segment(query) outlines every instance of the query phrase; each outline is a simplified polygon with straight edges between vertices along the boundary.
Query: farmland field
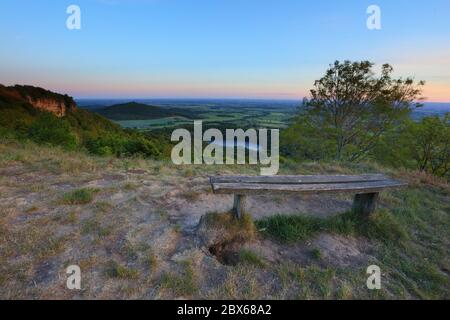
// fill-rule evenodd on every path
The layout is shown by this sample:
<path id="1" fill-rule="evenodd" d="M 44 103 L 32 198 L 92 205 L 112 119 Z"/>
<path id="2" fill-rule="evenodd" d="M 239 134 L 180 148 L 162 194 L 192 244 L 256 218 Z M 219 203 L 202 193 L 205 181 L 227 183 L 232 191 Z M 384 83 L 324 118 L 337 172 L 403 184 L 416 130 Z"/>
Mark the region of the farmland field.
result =
<path id="1" fill-rule="evenodd" d="M 136 100 L 140 103 L 165 108 L 169 110 L 182 110 L 187 111 L 188 115 L 181 115 L 152 119 L 130 120 L 121 120 L 115 121 L 125 128 L 133 128 L 142 131 L 156 131 L 192 125 L 193 120 L 202 120 L 204 124 L 210 127 L 246 128 L 251 127 L 278 128 L 285 128 L 292 117 L 300 103 L 299 101 L 281 101 L 259 100 L 188 100 Z M 120 100 L 91 101 L 87 100 L 78 102 L 82 108 L 89 109 L 93 111 L 109 106 L 125 102 Z"/>
<path id="2" fill-rule="evenodd" d="M 145 131 L 147 130 L 158 129 L 186 124 L 192 122 L 191 120 L 181 117 L 170 117 L 166 118 L 157 119 L 137 120 L 131 120 L 115 121 L 125 128 L 134 128 Z"/>
<path id="3" fill-rule="evenodd" d="M 130 112 L 130 120 L 117 120 L 116 122 L 125 128 L 137 129 L 141 131 L 157 131 L 191 126 L 194 120 L 202 120 L 204 124 L 210 127 L 231 128 L 247 128 L 251 127 L 260 128 L 285 128 L 301 104 L 301 101 L 285 100 L 205 100 L 145 99 L 135 101 L 145 105 L 156 106 L 168 110 L 183 110 L 183 114 L 174 115 L 167 117 L 149 119 L 131 120 L 132 116 Z M 442 115 L 450 110 L 449 104 L 431 103 L 425 103 L 425 106 L 414 111 L 411 118 L 418 120 L 424 116 L 435 115 Z M 77 102 L 80 107 L 93 111 L 106 107 L 128 102 L 128 100 L 79 100 Z"/>

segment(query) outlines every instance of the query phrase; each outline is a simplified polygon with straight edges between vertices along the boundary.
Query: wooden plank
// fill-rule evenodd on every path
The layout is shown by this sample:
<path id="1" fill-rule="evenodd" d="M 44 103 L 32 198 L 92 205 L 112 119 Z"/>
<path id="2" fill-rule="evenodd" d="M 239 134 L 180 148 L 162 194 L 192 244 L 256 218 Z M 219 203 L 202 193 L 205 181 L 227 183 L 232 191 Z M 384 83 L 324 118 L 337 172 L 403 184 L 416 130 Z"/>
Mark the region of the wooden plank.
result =
<path id="1" fill-rule="evenodd" d="M 234 194 L 234 199 L 233 212 L 236 218 L 238 219 L 242 218 L 242 217 L 245 212 L 245 195 Z"/>
<path id="2" fill-rule="evenodd" d="M 384 189 L 389 188 L 395 188 L 404 186 L 407 184 L 394 180 L 384 180 L 380 181 L 361 182 L 347 183 L 332 183 L 326 184 L 322 183 L 316 184 L 274 184 L 252 183 L 213 183 L 212 185 L 214 193 L 231 194 L 248 194 L 271 193 L 313 193 L 336 192 L 345 192 L 366 193 L 379 192 Z"/>
<path id="3" fill-rule="evenodd" d="M 211 176 L 210 180 L 212 184 L 219 183 L 240 183 L 285 184 L 307 184 L 330 183 L 343 183 L 360 182 L 379 181 L 388 179 L 384 174 L 365 174 L 363 175 L 296 175 L 274 176 Z"/>

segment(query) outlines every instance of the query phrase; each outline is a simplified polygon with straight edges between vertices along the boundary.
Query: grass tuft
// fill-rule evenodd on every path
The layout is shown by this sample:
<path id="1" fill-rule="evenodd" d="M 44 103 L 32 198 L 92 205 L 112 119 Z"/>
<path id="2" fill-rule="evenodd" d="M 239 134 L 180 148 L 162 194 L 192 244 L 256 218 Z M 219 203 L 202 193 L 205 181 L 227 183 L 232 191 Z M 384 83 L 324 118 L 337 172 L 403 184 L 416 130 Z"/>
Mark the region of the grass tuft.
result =
<path id="1" fill-rule="evenodd" d="M 322 252 L 319 250 L 321 249 L 315 248 L 311 251 L 311 253 L 314 259 L 320 260 L 322 257 Z"/>
<path id="2" fill-rule="evenodd" d="M 63 195 L 61 202 L 63 204 L 74 205 L 83 204 L 87 204 L 93 201 L 95 194 L 100 190 L 93 188 L 82 188 L 84 189 L 79 189 L 68 192 Z"/>
<path id="3" fill-rule="evenodd" d="M 163 273 L 161 280 L 161 287 L 169 289 L 177 296 L 190 296 L 194 294 L 198 291 L 198 288 L 196 279 L 196 275 L 192 266 L 192 262 L 188 260 L 182 262 L 183 270 L 183 275 L 178 275 L 174 273 Z"/>
<path id="4" fill-rule="evenodd" d="M 324 220 L 315 217 L 295 216 L 290 216 L 276 215 L 255 222 L 258 229 L 263 230 L 262 233 L 278 240 L 282 242 L 289 243 L 306 240 L 323 229 L 324 225 Z"/>
<path id="5" fill-rule="evenodd" d="M 267 265 L 266 264 L 262 257 L 261 257 L 256 253 L 250 250 L 245 249 L 241 249 L 239 252 L 239 262 L 243 264 L 252 265 L 262 268 L 263 268 Z"/>
<path id="6" fill-rule="evenodd" d="M 292 243 L 306 240 L 321 232 L 327 232 L 348 235 L 360 235 L 365 236 L 371 239 L 377 239 L 385 242 L 394 241 L 400 241 L 407 238 L 407 234 L 405 230 L 389 210 L 381 209 L 368 218 L 362 217 L 350 212 L 327 218 L 321 218 L 305 216 L 291 216 L 277 215 L 256 221 L 256 225 L 261 232 L 265 235 L 285 243 Z"/>
<path id="7" fill-rule="evenodd" d="M 105 273 L 108 277 L 112 278 L 129 279 L 135 279 L 139 277 L 139 273 L 137 270 L 125 267 L 112 260 L 110 260 L 107 264 L 105 271 Z"/>
<path id="8" fill-rule="evenodd" d="M 90 218 L 82 221 L 80 231 L 82 235 L 94 235 L 98 237 L 105 237 L 109 235 L 110 235 L 111 231 L 110 229 L 102 227 L 100 222 L 95 218 Z"/>
<path id="9" fill-rule="evenodd" d="M 230 213 L 209 213 L 204 216 L 206 225 L 211 228 L 224 229 L 229 239 L 233 239 L 235 241 L 239 241 L 243 242 L 252 239 L 256 236 L 257 232 L 254 222 L 250 214 L 244 214 L 240 219 L 236 219 L 234 215 Z"/>

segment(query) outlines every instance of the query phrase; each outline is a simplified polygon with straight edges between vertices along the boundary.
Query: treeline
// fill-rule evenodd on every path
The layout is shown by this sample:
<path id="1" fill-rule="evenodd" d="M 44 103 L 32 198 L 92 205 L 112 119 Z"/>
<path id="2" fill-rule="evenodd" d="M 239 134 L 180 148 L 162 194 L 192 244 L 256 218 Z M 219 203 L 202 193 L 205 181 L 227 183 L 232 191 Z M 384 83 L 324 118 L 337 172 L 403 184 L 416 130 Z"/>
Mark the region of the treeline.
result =
<path id="1" fill-rule="evenodd" d="M 337 61 L 328 69 L 323 77 L 315 82 L 309 98 L 304 101 L 297 114 L 288 128 L 281 133 L 281 151 L 284 156 L 298 161 L 307 160 L 326 160 L 356 162 L 365 159 L 372 159 L 382 164 L 394 167 L 402 167 L 424 171 L 437 175 L 449 177 L 450 157 L 450 116 L 440 117 L 426 117 L 417 122 L 411 121 L 411 112 L 416 108 L 421 108 L 423 81 L 417 82 L 410 78 L 392 79 L 393 68 L 387 64 L 382 66 L 381 73 L 377 76 L 373 68 L 374 64 L 368 61 L 356 62 L 346 61 L 342 63 Z"/>

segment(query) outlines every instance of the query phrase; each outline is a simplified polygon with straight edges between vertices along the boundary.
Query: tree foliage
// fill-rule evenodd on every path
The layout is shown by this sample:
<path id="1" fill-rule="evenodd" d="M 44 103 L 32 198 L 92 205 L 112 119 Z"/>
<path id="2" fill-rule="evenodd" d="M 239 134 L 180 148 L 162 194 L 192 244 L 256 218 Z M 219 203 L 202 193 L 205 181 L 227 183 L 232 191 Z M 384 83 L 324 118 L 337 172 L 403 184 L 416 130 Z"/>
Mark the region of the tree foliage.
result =
<path id="1" fill-rule="evenodd" d="M 419 122 L 409 121 L 384 136 L 380 144 L 374 151 L 374 157 L 377 161 L 389 166 L 399 167 L 399 166 L 423 171 L 440 176 L 448 176 L 450 173 L 450 114 L 447 114 L 443 117 L 434 116 L 422 118 Z"/>
<path id="2" fill-rule="evenodd" d="M 374 64 L 368 61 L 354 62 L 346 61 L 342 62 L 336 61 L 326 72 L 324 76 L 315 82 L 309 98 L 305 100 L 290 128 L 285 133 L 284 138 L 286 144 L 284 150 L 295 156 L 316 159 L 331 159 L 353 161 L 359 160 L 367 156 L 377 144 L 383 134 L 406 119 L 413 109 L 421 105 L 414 101 L 420 101 L 422 81 L 417 83 L 411 78 L 392 79 L 393 68 L 387 64 L 382 65 L 381 74 L 377 76 L 373 70 Z"/>

